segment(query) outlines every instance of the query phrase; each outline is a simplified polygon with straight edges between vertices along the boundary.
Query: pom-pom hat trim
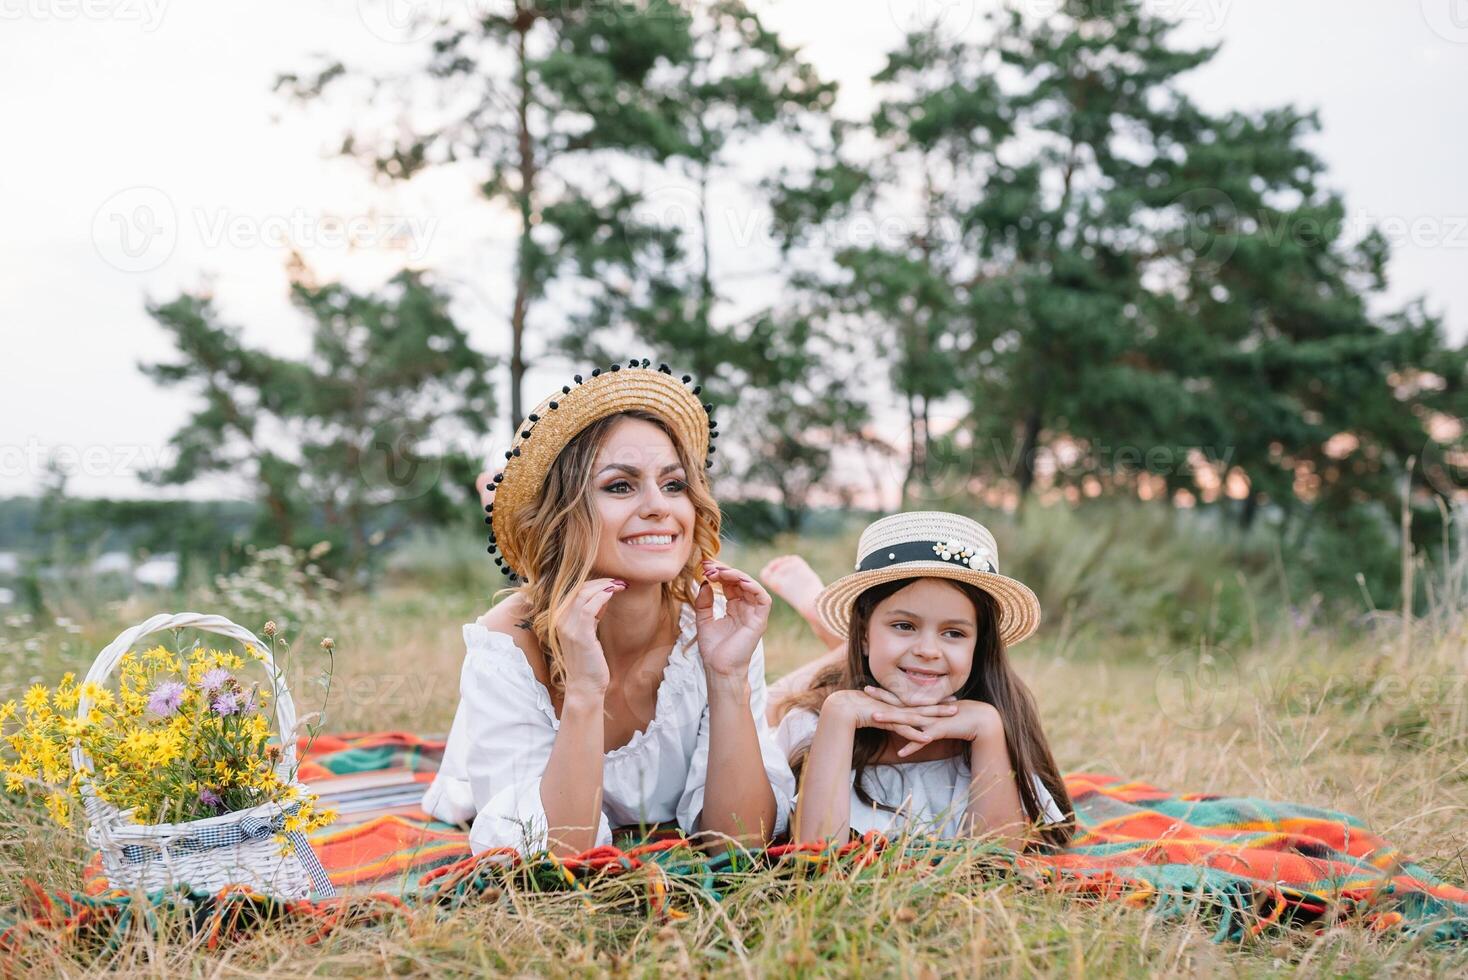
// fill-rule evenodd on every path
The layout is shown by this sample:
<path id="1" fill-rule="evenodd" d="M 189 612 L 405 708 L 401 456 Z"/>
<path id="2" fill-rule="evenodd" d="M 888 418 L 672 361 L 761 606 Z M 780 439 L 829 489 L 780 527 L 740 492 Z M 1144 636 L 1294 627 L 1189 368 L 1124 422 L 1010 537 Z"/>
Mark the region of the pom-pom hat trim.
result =
<path id="1" fill-rule="evenodd" d="M 488 486 L 494 500 L 486 506 L 486 523 L 490 525 L 488 552 L 500 552 L 495 561 L 513 581 L 525 579 L 523 542 L 519 533 L 519 517 L 539 495 L 554 459 L 577 434 L 601 418 L 631 410 L 649 411 L 667 422 L 696 463 L 701 459 L 705 468 L 712 465 L 711 437 L 718 424 L 711 417 L 713 405 L 699 402 L 700 386 L 690 384 L 691 376 L 675 377 L 665 363 L 651 368 L 649 359 L 634 359 L 581 374 L 537 405 L 518 428 L 505 457 L 505 465 Z"/>
<path id="2" fill-rule="evenodd" d="M 1041 608 L 1035 593 L 1021 582 L 998 573 L 997 543 L 986 527 L 968 518 L 943 512 L 909 512 L 883 518 L 869 525 L 859 539 L 854 572 L 828 585 L 816 599 L 816 611 L 824 625 L 839 636 L 847 637 L 852 605 L 861 593 L 878 584 L 905 578 L 937 577 L 969 582 L 994 596 L 1000 611 L 999 634 L 1007 647 L 1032 636 L 1041 621 Z"/>

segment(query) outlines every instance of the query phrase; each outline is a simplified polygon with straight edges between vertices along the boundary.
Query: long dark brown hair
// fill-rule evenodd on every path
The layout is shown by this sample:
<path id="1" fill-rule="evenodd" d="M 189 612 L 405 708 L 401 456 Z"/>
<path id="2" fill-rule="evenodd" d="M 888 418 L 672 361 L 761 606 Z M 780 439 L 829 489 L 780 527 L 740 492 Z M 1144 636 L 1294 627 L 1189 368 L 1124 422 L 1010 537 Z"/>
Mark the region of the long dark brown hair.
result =
<path id="1" fill-rule="evenodd" d="M 1045 812 L 1029 774 L 1036 774 L 1054 799 L 1065 821 L 1039 828 L 1039 843 L 1044 847 L 1063 848 L 1074 833 L 1074 810 L 1041 725 L 1032 694 L 1012 668 L 999 632 L 999 610 L 991 594 L 966 582 L 943 578 L 972 601 L 977 615 L 977 636 L 970 674 L 954 697 L 991 703 L 1001 716 L 1010 763 L 1017 776 L 1017 789 L 1029 822 L 1039 823 Z M 869 657 L 869 627 L 874 610 L 885 599 L 918 580 L 906 578 L 875 585 L 861 593 L 854 602 L 848 632 L 848 655 L 845 663 L 817 675 L 809 690 L 789 700 L 782 709 L 806 708 L 818 713 L 825 699 L 836 690 L 859 690 L 865 686 L 880 686 L 871 671 Z M 862 783 L 864 774 L 892 735 L 879 728 L 860 728 L 855 733 L 852 763 L 854 774 L 853 787 L 859 799 L 868 805 L 892 811 L 892 806 L 873 800 Z M 810 748 L 808 744 L 797 749 L 791 763 L 798 782 Z"/>

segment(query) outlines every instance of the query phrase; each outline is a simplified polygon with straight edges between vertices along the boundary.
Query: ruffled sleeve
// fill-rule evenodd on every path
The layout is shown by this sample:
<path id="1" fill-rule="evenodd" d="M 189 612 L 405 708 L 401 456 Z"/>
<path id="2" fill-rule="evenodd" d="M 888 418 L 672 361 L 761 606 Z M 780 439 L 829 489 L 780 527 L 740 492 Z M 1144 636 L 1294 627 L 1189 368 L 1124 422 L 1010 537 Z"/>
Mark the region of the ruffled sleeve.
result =
<path id="1" fill-rule="evenodd" d="M 773 793 L 776 807 L 774 835 L 778 836 L 786 831 L 795 793 L 795 782 L 785 755 L 778 746 L 766 720 L 767 692 L 766 688 L 763 646 L 761 641 L 754 650 L 749 667 L 750 705 L 759 740 L 763 765 Z M 710 711 L 705 697 L 696 744 L 684 789 L 677 807 L 677 820 L 686 833 L 696 833 L 703 810 L 707 779 L 710 742 Z"/>
<path id="2" fill-rule="evenodd" d="M 541 781 L 557 736 L 558 724 L 546 690 L 537 679 L 510 636 L 473 624 L 465 626 L 467 654 L 461 675 L 461 697 L 444 760 L 461 766 L 468 788 L 473 817 L 469 843 L 474 854 L 493 848 L 510 848 L 527 855 L 546 849 L 547 820 L 541 799 Z M 461 813 L 464 809 L 461 789 L 450 783 L 440 797 L 445 810 L 457 804 Z M 611 843 L 611 829 L 604 814 L 599 814 L 596 845 Z"/>
<path id="3" fill-rule="evenodd" d="M 812 741 L 818 725 L 819 715 L 808 708 L 794 707 L 782 718 L 774 733 L 775 742 L 785 756 L 787 761 L 792 760 L 800 749 L 809 746 Z"/>

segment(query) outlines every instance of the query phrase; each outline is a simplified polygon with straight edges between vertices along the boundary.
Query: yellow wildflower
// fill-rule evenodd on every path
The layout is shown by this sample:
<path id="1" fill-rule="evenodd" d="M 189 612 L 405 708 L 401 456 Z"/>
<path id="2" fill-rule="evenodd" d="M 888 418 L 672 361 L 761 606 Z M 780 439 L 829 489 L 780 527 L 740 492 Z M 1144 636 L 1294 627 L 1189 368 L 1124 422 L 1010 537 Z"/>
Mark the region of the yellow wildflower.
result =
<path id="1" fill-rule="evenodd" d="M 44 685 L 34 684 L 26 693 L 23 698 L 23 704 L 26 711 L 29 715 L 39 715 L 48 712 L 47 704 L 48 692 Z"/>
<path id="2" fill-rule="evenodd" d="M 69 804 L 66 796 L 61 793 L 50 793 L 46 799 L 46 808 L 55 822 L 68 829 L 72 827 Z"/>

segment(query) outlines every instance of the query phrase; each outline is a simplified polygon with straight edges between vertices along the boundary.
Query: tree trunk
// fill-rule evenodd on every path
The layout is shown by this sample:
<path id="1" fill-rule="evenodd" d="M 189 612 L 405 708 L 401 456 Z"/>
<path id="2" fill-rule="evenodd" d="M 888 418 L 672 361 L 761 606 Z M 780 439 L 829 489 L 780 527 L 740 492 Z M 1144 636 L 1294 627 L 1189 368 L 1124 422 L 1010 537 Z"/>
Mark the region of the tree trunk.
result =
<path id="1" fill-rule="evenodd" d="M 1240 515 L 1240 529 L 1246 533 L 1251 527 L 1257 515 L 1259 504 L 1259 494 L 1251 488 L 1245 500 Z"/>
<path id="2" fill-rule="evenodd" d="M 907 398 L 909 417 L 909 460 L 902 486 L 901 501 L 904 506 L 908 502 L 911 487 L 917 477 L 919 442 L 918 434 L 919 416 L 917 405 L 917 396 L 913 391 L 907 391 Z"/>
<path id="3" fill-rule="evenodd" d="M 525 374 L 524 335 L 533 284 L 530 273 L 531 263 L 533 195 L 536 172 L 533 142 L 529 126 L 530 86 L 528 75 L 527 34 L 533 23 L 533 19 L 523 18 L 517 24 L 517 44 L 519 99 L 517 113 L 519 170 L 520 184 L 517 195 L 521 221 L 519 249 L 517 260 L 517 281 L 511 325 L 510 383 L 511 439 L 525 415 L 522 399 L 523 378 Z"/>
<path id="4" fill-rule="evenodd" d="M 1026 415 L 1019 456 L 1017 460 L 1018 468 L 1017 477 L 1019 488 L 1020 505 L 1022 506 L 1035 480 L 1035 457 L 1042 420 L 1038 410 L 1032 410 Z"/>

